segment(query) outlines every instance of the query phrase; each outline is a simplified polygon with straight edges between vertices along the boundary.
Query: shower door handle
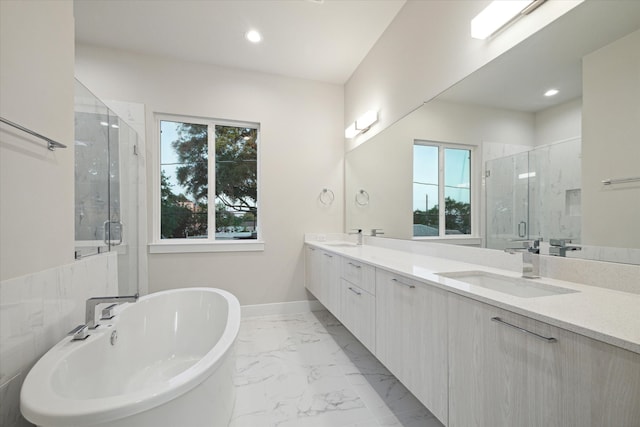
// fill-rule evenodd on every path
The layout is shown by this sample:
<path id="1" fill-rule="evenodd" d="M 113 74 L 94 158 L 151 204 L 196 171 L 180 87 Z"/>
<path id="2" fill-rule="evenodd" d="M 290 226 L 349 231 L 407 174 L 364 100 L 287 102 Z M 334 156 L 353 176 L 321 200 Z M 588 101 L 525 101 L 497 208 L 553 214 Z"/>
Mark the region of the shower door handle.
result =
<path id="1" fill-rule="evenodd" d="M 518 225 L 518 237 L 520 237 L 522 238 L 527 236 L 527 224 L 525 221 L 521 221 Z"/>
<path id="2" fill-rule="evenodd" d="M 118 221 L 104 221 L 104 241 L 106 245 L 111 246 L 117 246 L 122 244 L 123 238 L 123 226 L 122 222 Z M 117 229 L 119 236 L 118 240 L 112 240 L 112 236 Z"/>

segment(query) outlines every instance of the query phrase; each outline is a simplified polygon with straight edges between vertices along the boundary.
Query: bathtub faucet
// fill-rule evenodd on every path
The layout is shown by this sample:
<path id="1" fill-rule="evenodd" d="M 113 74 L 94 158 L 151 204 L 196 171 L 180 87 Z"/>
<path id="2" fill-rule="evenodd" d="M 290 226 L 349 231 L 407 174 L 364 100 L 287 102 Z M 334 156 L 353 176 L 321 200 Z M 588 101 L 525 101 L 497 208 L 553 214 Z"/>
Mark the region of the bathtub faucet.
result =
<path id="1" fill-rule="evenodd" d="M 136 293 L 135 295 L 129 296 L 119 296 L 97 297 L 93 297 L 86 300 L 86 313 L 85 317 L 86 325 L 89 329 L 95 329 L 99 324 L 95 320 L 95 310 L 97 305 L 107 303 L 114 303 L 105 309 L 102 314 L 101 319 L 108 319 L 112 317 L 111 311 L 116 305 L 128 302 L 136 302 L 140 295 Z"/>

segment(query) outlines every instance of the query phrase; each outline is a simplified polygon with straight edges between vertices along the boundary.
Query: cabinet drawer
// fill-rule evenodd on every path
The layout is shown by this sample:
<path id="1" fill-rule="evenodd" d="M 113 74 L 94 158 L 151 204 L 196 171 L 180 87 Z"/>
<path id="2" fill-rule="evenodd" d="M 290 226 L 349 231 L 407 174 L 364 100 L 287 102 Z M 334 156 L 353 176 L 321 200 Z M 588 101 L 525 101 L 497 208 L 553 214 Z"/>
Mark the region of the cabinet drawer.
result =
<path id="1" fill-rule="evenodd" d="M 342 278 L 348 281 L 371 294 L 375 296 L 375 268 L 369 265 L 347 258 L 342 258 Z"/>
<path id="2" fill-rule="evenodd" d="M 426 288 L 431 289 L 433 288 L 422 282 L 400 275 L 395 274 L 382 269 L 378 269 L 378 273 L 376 276 L 376 281 L 378 282 L 378 286 L 387 286 L 412 289 L 415 288 Z"/>
<path id="3" fill-rule="evenodd" d="M 341 281 L 341 291 L 342 295 L 341 300 L 342 305 L 341 310 L 342 317 L 340 319 L 343 324 L 354 336 L 372 352 L 375 352 L 375 297 L 363 289 L 343 279 Z"/>

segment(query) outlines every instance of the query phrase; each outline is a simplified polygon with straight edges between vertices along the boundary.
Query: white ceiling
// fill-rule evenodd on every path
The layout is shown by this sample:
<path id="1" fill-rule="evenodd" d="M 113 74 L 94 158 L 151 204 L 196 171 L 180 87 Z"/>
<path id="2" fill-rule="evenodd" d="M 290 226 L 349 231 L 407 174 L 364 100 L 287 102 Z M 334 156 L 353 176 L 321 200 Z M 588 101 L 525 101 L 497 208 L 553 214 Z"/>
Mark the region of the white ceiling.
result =
<path id="1" fill-rule="evenodd" d="M 181 60 L 205 63 L 340 84 L 345 83 L 405 3 L 404 0 L 86 0 L 75 0 L 74 7 L 77 42 L 165 56 Z M 248 43 L 243 36 L 250 29 L 257 29 L 263 34 L 263 41 L 256 45 Z"/>

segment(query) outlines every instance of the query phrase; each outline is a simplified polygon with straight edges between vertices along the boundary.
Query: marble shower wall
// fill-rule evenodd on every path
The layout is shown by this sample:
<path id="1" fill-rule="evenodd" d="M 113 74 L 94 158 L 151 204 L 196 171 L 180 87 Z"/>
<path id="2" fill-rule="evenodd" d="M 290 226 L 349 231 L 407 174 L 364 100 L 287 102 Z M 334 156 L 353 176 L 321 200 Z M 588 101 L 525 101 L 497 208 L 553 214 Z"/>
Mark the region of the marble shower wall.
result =
<path id="1" fill-rule="evenodd" d="M 581 229 L 581 138 L 571 140 L 534 149 L 529 154 L 529 161 L 530 171 L 535 171 L 537 176 L 530 178 L 530 237 L 543 236 L 547 241 L 552 238 L 563 239 L 571 239 L 573 243 L 580 243 Z"/>
<path id="2" fill-rule="evenodd" d="M 85 302 L 90 296 L 113 295 L 118 294 L 117 271 L 117 254 L 113 252 L 90 257 L 69 264 L 0 282 L 0 426 L 28 426 L 32 425 L 22 418 L 19 408 L 19 397 L 21 386 L 25 377 L 35 362 L 74 327 L 84 322 Z"/>

